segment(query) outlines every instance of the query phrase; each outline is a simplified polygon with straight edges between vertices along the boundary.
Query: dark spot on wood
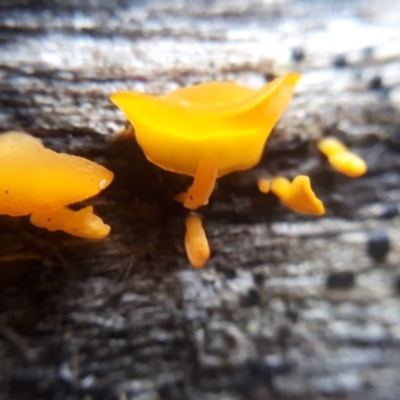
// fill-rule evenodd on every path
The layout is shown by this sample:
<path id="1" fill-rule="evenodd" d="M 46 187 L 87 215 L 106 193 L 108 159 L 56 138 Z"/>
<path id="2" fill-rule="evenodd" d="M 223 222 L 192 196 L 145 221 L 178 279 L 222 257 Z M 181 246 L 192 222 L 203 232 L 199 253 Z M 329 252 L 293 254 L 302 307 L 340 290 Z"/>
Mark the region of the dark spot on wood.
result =
<path id="1" fill-rule="evenodd" d="M 305 56 L 305 54 L 303 48 L 299 47 L 294 47 L 291 52 L 291 56 L 292 60 L 296 62 L 300 62 L 304 60 Z"/>
<path id="2" fill-rule="evenodd" d="M 326 280 L 326 288 L 329 289 L 348 289 L 354 286 L 354 275 L 352 272 L 348 271 L 343 271 L 345 272 L 338 272 L 329 274 Z"/>
<path id="3" fill-rule="evenodd" d="M 237 275 L 236 270 L 232 269 L 229 269 L 224 271 L 226 278 L 231 280 L 237 278 Z"/>
<path id="4" fill-rule="evenodd" d="M 276 78 L 276 75 L 275 74 L 271 72 L 268 72 L 264 74 L 264 78 L 266 83 L 270 82 Z"/>
<path id="5" fill-rule="evenodd" d="M 276 334 L 276 338 L 277 342 L 280 346 L 285 347 L 291 335 L 291 329 L 286 325 L 282 325 L 280 326 L 279 326 L 277 331 Z"/>
<path id="6" fill-rule="evenodd" d="M 186 388 L 184 382 L 184 381 L 177 380 L 179 381 L 174 380 L 174 381 L 163 384 L 158 391 L 158 395 L 159 395 L 161 399 L 162 399 L 185 398 Z"/>
<path id="7" fill-rule="evenodd" d="M 370 81 L 368 87 L 372 90 L 377 90 L 382 89 L 383 85 L 381 76 L 377 75 L 375 75 Z"/>
<path id="8" fill-rule="evenodd" d="M 333 66 L 337 68 L 344 68 L 344 67 L 348 66 L 347 60 L 345 55 L 341 54 L 335 57 L 333 61 Z"/>
<path id="9" fill-rule="evenodd" d="M 400 124 L 393 124 L 390 128 L 388 132 L 389 136 L 390 142 L 396 149 L 399 149 L 400 147 Z"/>
<path id="10" fill-rule="evenodd" d="M 390 243 L 389 238 L 386 231 L 374 231 L 370 233 L 367 244 L 367 251 L 370 256 L 374 259 L 378 261 L 383 261 L 388 253 L 390 249 Z"/>
<path id="11" fill-rule="evenodd" d="M 290 372 L 291 371 L 293 367 L 291 363 L 286 360 L 283 356 L 276 356 L 272 357 L 267 357 L 266 364 L 270 372 L 273 376 L 286 374 Z"/>
<path id="12" fill-rule="evenodd" d="M 395 279 L 394 286 L 395 290 L 400 294 L 400 275 L 399 275 L 398 276 L 397 275 Z"/>
<path id="13" fill-rule="evenodd" d="M 244 299 L 246 305 L 251 306 L 257 305 L 260 303 L 261 297 L 257 289 L 253 288 L 249 289 Z"/>
<path id="14" fill-rule="evenodd" d="M 286 316 L 291 322 L 296 323 L 298 322 L 299 316 L 298 312 L 293 310 L 290 310 L 290 309 L 286 312 Z"/>
<path id="15" fill-rule="evenodd" d="M 265 280 L 265 276 L 264 278 L 263 274 L 259 273 L 255 273 L 254 276 L 254 280 L 257 285 L 262 285 L 262 284 Z"/>
<path id="16" fill-rule="evenodd" d="M 399 207 L 397 203 L 383 203 L 382 206 L 382 212 L 380 216 L 381 218 L 386 219 L 391 219 L 398 215 L 399 213 Z"/>
<path id="17" fill-rule="evenodd" d="M 252 377 L 263 376 L 266 380 L 270 380 L 271 378 L 270 370 L 269 369 L 264 361 L 264 360 L 255 359 L 251 359 L 247 361 L 247 366 L 249 373 Z"/>

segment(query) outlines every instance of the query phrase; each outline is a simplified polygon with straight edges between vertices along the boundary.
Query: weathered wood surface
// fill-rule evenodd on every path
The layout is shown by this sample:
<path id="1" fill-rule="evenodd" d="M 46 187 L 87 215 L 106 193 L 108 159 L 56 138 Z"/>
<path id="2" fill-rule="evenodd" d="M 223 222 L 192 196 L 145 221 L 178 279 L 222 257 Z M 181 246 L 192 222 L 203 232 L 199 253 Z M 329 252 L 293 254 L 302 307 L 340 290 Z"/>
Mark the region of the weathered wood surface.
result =
<path id="1" fill-rule="evenodd" d="M 117 173 L 113 186 L 91 202 L 114 230 L 109 238 L 95 243 L 35 229 L 24 219 L 0 218 L 0 399 L 208 399 L 398 399 L 400 395 L 400 237 L 398 209 L 400 198 L 400 12 L 396 1 L 305 3 L 277 0 L 140 2 L 116 1 L 109 2 L 4 0 L 0 2 L 0 131 L 22 128 L 42 138 L 48 146 L 99 161 Z M 299 69 L 304 76 L 292 105 L 270 139 L 262 162 L 254 170 L 222 178 L 209 206 L 202 211 L 213 255 L 205 269 L 196 272 L 189 267 L 183 250 L 184 210 L 170 199 L 188 180 L 160 170 L 146 161 L 134 141 L 114 142 L 106 135 L 124 127 L 123 115 L 107 100 L 110 93 L 119 89 L 138 88 L 156 93 L 207 79 L 231 79 L 258 87 L 270 76 L 286 69 Z M 265 174 L 310 174 L 315 189 L 327 206 L 327 215 L 320 219 L 296 215 L 286 210 L 272 197 L 256 192 L 255 177 Z M 315 149 L 315 139 L 327 133 L 336 134 L 367 159 L 371 171 L 362 179 L 352 180 L 332 171 Z M 384 261 L 375 261 L 366 254 L 367 238 L 378 229 L 388 233 L 391 248 Z M 299 46 L 305 50 L 306 59 L 298 64 L 290 60 L 291 49 Z"/>

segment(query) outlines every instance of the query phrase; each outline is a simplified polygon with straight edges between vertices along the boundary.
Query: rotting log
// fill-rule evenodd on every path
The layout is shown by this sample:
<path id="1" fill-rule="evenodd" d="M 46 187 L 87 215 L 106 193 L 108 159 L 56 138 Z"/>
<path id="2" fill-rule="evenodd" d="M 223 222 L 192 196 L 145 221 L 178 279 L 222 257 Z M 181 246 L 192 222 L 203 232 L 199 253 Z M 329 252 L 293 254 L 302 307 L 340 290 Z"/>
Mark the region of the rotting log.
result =
<path id="1" fill-rule="evenodd" d="M 111 187 L 90 202 L 113 230 L 109 238 L 97 243 L 33 228 L 25 218 L 0 217 L 0 399 L 206 399 L 398 399 L 400 394 L 400 267 L 400 238 L 398 208 L 400 197 L 400 92 L 398 31 L 400 12 L 390 1 L 348 3 L 344 10 L 331 2 L 324 15 L 322 3 L 313 3 L 313 8 L 297 2 L 244 0 L 240 2 L 137 2 L 29 1 L 0 1 L 0 131 L 21 129 L 37 135 L 52 149 L 88 157 L 112 169 L 117 176 Z M 204 270 L 193 270 L 188 264 L 183 245 L 185 210 L 171 199 L 191 181 L 159 169 L 146 160 L 133 138 L 115 141 L 108 135 L 125 127 L 122 115 L 108 100 L 109 93 L 120 89 L 137 88 L 157 93 L 208 79 L 232 79 L 255 87 L 287 68 L 300 70 L 304 77 L 292 105 L 269 140 L 261 163 L 255 169 L 221 178 L 209 205 L 201 210 L 213 255 Z M 304 217 L 289 212 L 272 196 L 257 192 L 257 176 L 283 174 L 291 177 L 302 172 L 310 176 L 314 189 L 328 208 L 324 218 Z M 316 139 L 327 134 L 337 135 L 368 161 L 369 174 L 355 181 L 332 170 L 315 148 Z M 366 250 L 368 240 L 385 247 L 385 233 L 390 241 L 390 252 L 380 261 L 369 256 Z M 339 12 L 351 25 L 355 36 L 335 47 L 337 33 L 350 27 L 334 18 Z M 301 61 L 299 46 L 303 46 L 305 58 Z M 291 61 L 289 52 L 295 48 L 296 57 Z"/>

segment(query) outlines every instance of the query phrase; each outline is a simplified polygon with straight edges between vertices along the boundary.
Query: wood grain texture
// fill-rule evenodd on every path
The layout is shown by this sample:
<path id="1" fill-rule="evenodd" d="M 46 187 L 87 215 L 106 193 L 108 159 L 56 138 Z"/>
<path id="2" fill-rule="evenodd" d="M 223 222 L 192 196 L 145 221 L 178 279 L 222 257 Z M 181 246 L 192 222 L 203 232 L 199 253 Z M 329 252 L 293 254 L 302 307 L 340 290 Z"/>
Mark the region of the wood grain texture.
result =
<path id="1" fill-rule="evenodd" d="M 400 394 L 400 237 L 398 207 L 400 200 L 400 24 L 400 9 L 393 1 L 313 2 L 243 0 L 239 1 L 108 1 L 0 1 L 0 131 L 23 129 L 34 134 L 55 150 L 87 157 L 110 168 L 117 175 L 113 185 L 89 203 L 114 230 L 108 239 L 96 243 L 36 229 L 25 218 L 0 217 L 0 399 L 124 399 L 257 400 L 280 399 L 398 399 Z M 133 139 L 113 141 L 108 135 L 125 127 L 122 114 L 107 100 L 111 92 L 132 88 L 158 93 L 209 79 L 228 79 L 256 87 L 283 70 L 298 70 L 304 75 L 291 106 L 269 140 L 261 163 L 255 169 L 221 178 L 209 206 L 201 210 L 213 257 L 202 271 L 191 269 L 184 253 L 184 209 L 171 198 L 186 187 L 190 180 L 164 171 L 148 163 Z M 283 174 L 291 177 L 302 172 L 310 176 L 314 189 L 328 208 L 324 218 L 303 217 L 287 211 L 273 196 L 258 193 L 256 177 Z M 366 176 L 354 181 L 333 171 L 316 149 L 314 141 L 326 134 L 335 134 L 367 160 L 370 170 Z M 391 249 L 383 260 L 376 260 L 366 253 L 368 240 L 388 235 Z M 304 61 L 291 61 L 293 48 L 304 50 Z"/>

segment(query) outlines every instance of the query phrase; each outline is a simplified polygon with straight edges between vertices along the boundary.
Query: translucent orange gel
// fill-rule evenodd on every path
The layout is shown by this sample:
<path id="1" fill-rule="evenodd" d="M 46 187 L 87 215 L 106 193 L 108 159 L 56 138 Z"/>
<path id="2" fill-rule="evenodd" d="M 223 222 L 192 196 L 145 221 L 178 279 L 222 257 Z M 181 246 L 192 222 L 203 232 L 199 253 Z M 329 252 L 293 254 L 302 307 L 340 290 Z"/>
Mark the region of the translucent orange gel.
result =
<path id="1" fill-rule="evenodd" d="M 367 171 L 367 163 L 359 156 L 350 151 L 343 143 L 336 138 L 332 137 L 327 137 L 318 141 L 317 146 L 320 151 L 328 158 L 330 165 L 340 172 L 350 177 L 358 177 L 364 175 Z"/>
<path id="2" fill-rule="evenodd" d="M 291 182 L 287 179 L 283 177 L 277 177 L 272 180 L 271 186 L 271 190 L 287 207 L 296 212 L 317 215 L 322 215 L 326 212 L 323 204 L 316 196 L 312 189 L 309 177 L 301 175 L 295 177 L 293 181 Z"/>
<path id="3" fill-rule="evenodd" d="M 111 99 L 125 114 L 134 127 L 136 139 L 149 160 L 160 167 L 170 171 L 195 177 L 200 181 L 203 168 L 199 168 L 203 159 L 215 163 L 217 178 L 235 171 L 251 168 L 259 162 L 266 141 L 272 129 L 278 121 L 292 98 L 294 87 L 299 78 L 297 73 L 289 73 L 276 79 L 257 91 L 231 82 L 210 82 L 176 90 L 163 96 L 157 96 L 131 91 L 118 92 L 112 95 Z M 207 203 L 209 195 L 199 193 L 199 205 Z M 177 199 L 188 205 L 184 199 L 184 195 L 179 195 Z M 209 185 L 203 185 L 205 191 L 209 191 Z M 194 209 L 194 203 L 189 208 Z"/>
<path id="4" fill-rule="evenodd" d="M 202 221 L 200 217 L 196 215 L 189 215 L 185 220 L 186 229 L 185 240 L 185 246 L 188 257 L 190 262 L 193 267 L 198 268 L 202 268 L 210 257 L 210 251 L 208 242 L 203 228 Z"/>
<path id="5" fill-rule="evenodd" d="M 113 173 L 105 168 L 87 159 L 71 155 L 57 153 L 44 147 L 40 140 L 22 132 L 8 132 L 0 135 L 0 214 L 15 216 L 21 216 L 36 213 L 50 213 L 62 210 L 68 205 L 87 199 L 96 195 L 110 184 L 113 179 Z M 64 216 L 70 218 L 71 213 Z"/>

